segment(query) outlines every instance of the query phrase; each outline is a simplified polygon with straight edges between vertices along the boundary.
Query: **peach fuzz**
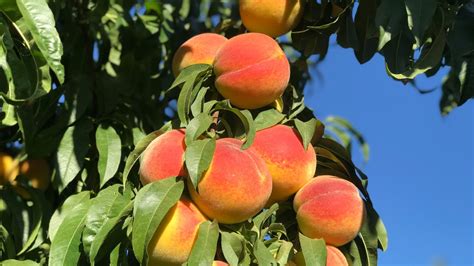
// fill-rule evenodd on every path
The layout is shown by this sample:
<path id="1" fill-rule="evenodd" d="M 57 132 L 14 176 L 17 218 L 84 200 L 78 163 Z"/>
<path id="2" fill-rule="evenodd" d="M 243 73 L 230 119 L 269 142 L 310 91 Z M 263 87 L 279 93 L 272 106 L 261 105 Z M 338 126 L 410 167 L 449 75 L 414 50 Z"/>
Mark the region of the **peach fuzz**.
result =
<path id="1" fill-rule="evenodd" d="M 271 0 L 239 0 L 239 9 L 241 18 L 244 25 L 249 31 L 263 33 L 273 37 L 277 37 L 286 33 L 293 29 L 299 22 L 302 16 L 305 2 L 302 0 L 281 0 L 277 1 Z"/>
<path id="2" fill-rule="evenodd" d="M 221 48 L 217 54 L 214 63 L 214 72 L 216 76 L 215 85 L 220 94 L 225 98 L 229 99 L 232 104 L 240 108 L 251 109 L 256 109 L 271 104 L 282 95 L 288 84 L 290 75 L 290 66 L 285 54 L 276 41 L 267 35 L 259 33 L 246 33 L 234 37 L 228 40 Z"/>
<path id="3" fill-rule="evenodd" d="M 149 243 L 147 251 L 148 253 L 148 265 L 180 265 L 187 261 L 197 236 L 199 225 L 207 219 L 192 202 L 184 198 L 182 198 L 170 209 L 158 227 Z"/>
<path id="4" fill-rule="evenodd" d="M 300 231 L 306 236 L 312 238 L 323 238 L 328 245 L 341 246 L 351 241 L 356 237 L 361 227 L 365 213 L 364 204 L 357 188 L 349 181 L 333 176 L 324 175 L 316 177 L 308 183 L 296 194 L 293 204 Z"/>
<path id="5" fill-rule="evenodd" d="M 182 69 L 191 65 L 196 64 L 212 64 L 217 52 L 228 39 L 221 35 L 213 33 L 204 33 L 195 36 L 189 39 L 180 46 L 174 55 L 172 63 L 172 70 L 175 77 L 179 74 Z"/>
<path id="6" fill-rule="evenodd" d="M 184 130 L 179 129 L 175 129 L 166 132 L 154 139 L 148 146 L 143 153 L 140 159 L 140 167 L 139 171 L 141 183 L 144 184 L 174 176 L 186 176 L 187 174 L 184 165 L 184 160 L 185 144 L 184 140 L 185 134 Z"/>
<path id="7" fill-rule="evenodd" d="M 265 162 L 272 178 L 273 186 L 272 193 L 269 200 L 268 205 L 285 200 L 296 192 L 314 177 L 316 166 L 316 155 L 314 149 L 310 144 L 305 151 L 301 138 L 296 130 L 286 125 L 277 125 L 275 126 L 261 130 L 257 132 L 252 146 Z"/>
<path id="8" fill-rule="evenodd" d="M 332 246 L 326 245 L 326 266 L 348 266 L 348 263 L 345 257 L 341 251 L 337 248 Z M 294 263 L 291 265 L 302 266 L 306 266 L 306 265 L 303 254 L 300 250 L 295 256 L 292 262 L 290 263 Z"/>
<path id="9" fill-rule="evenodd" d="M 205 173 L 198 184 L 198 195 L 191 182 L 188 182 L 188 189 L 193 200 L 203 213 L 212 219 L 216 219 L 219 223 L 230 224 L 242 222 L 250 218 L 262 210 L 271 193 L 272 187 L 272 182 L 271 177 L 262 159 L 258 157 L 252 147 L 245 150 L 241 149 L 242 141 L 230 138 L 217 139 L 214 155 L 209 168 Z"/>

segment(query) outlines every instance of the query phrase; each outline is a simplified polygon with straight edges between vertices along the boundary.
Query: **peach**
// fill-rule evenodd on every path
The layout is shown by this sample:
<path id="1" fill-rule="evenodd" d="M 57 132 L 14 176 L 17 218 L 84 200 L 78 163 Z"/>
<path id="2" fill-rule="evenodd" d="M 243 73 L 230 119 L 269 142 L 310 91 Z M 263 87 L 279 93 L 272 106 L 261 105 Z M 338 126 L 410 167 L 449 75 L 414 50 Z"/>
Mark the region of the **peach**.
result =
<path id="1" fill-rule="evenodd" d="M 151 182 L 174 176 L 186 176 L 187 174 L 184 165 L 184 160 L 185 144 L 184 140 L 185 134 L 184 130 L 179 129 L 175 129 L 166 132 L 159 136 L 151 142 L 143 153 L 140 162 L 140 168 L 139 172 L 141 181 L 144 185 Z"/>
<path id="2" fill-rule="evenodd" d="M 314 149 L 310 144 L 305 151 L 301 138 L 295 129 L 285 125 L 277 125 L 275 126 L 261 130 L 257 132 L 252 146 L 265 162 L 272 178 L 273 186 L 272 193 L 267 205 L 271 205 L 275 202 L 280 202 L 285 200 L 296 192 L 314 177 L 316 166 L 316 155 Z"/>
<path id="3" fill-rule="evenodd" d="M 172 70 L 175 77 L 179 74 L 182 69 L 191 65 L 196 64 L 212 64 L 217 53 L 222 46 L 228 39 L 221 35 L 213 33 L 204 33 L 195 36 L 189 39 L 180 46 L 176 52 L 173 58 L 172 65 Z"/>
<path id="4" fill-rule="evenodd" d="M 26 161 L 25 161 L 20 164 L 20 174 L 26 176 L 30 183 L 32 187 L 45 191 L 49 187 L 50 181 L 50 171 L 48 163 L 43 159 L 31 159 Z"/>
<path id="5" fill-rule="evenodd" d="M 0 185 L 4 185 L 14 180 L 18 174 L 18 161 L 16 161 L 13 157 L 8 154 L 0 152 Z"/>
<path id="6" fill-rule="evenodd" d="M 293 204 L 299 228 L 302 233 L 308 237 L 313 238 L 323 238 L 328 245 L 339 246 L 346 244 L 355 238 L 360 230 L 363 220 L 365 214 L 364 203 L 357 188 L 351 182 L 334 176 L 324 175 L 316 177 L 308 183 L 296 194 Z"/>
<path id="7" fill-rule="evenodd" d="M 218 260 L 214 261 L 213 260 L 212 266 L 229 266 L 229 264 L 225 262 L 221 261 L 216 261 Z"/>
<path id="8" fill-rule="evenodd" d="M 197 187 L 199 193 L 196 192 L 191 182 L 188 182 L 188 187 L 193 200 L 203 213 L 212 219 L 216 219 L 219 223 L 229 224 L 242 222 L 250 218 L 262 210 L 271 193 L 272 187 L 272 181 L 264 162 L 255 152 L 252 147 L 245 150 L 241 149 L 242 141 L 230 138 L 217 139 L 214 155 L 209 168 L 204 174 Z"/>
<path id="9" fill-rule="evenodd" d="M 326 266 L 348 266 L 348 263 L 345 257 L 341 251 L 337 248 L 332 246 L 326 245 Z M 293 265 L 300 266 L 304 266 L 306 265 L 303 254 L 301 251 L 295 254 Z"/>
<path id="10" fill-rule="evenodd" d="M 271 104 L 281 96 L 288 84 L 290 75 L 290 66 L 288 60 L 276 41 L 264 34 L 258 33 L 246 33 L 234 37 L 228 40 L 221 48 L 217 54 L 214 61 L 214 72 L 216 75 L 215 85 L 220 94 L 224 97 L 230 100 L 232 104 L 240 108 L 255 109 Z"/>
<path id="11" fill-rule="evenodd" d="M 207 219 L 192 202 L 184 198 L 182 198 L 170 209 L 158 227 L 149 243 L 147 251 L 148 253 L 148 265 L 180 265 L 187 261 L 193 246 L 196 240 L 199 227 L 199 225 Z"/>
<path id="12" fill-rule="evenodd" d="M 271 0 L 240 0 L 239 3 L 240 16 L 244 25 L 249 31 L 263 33 L 273 37 L 277 37 L 286 33 L 293 29 L 299 22 L 302 16 L 305 2 L 302 0 L 281 0 L 277 1 Z"/>

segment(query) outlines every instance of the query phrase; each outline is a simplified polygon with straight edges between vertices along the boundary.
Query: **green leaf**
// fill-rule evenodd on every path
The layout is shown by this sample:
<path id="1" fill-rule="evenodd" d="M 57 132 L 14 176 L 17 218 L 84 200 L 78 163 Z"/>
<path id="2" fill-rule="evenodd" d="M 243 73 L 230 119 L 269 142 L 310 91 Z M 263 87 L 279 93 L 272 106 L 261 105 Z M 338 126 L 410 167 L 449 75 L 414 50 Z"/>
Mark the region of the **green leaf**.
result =
<path id="1" fill-rule="evenodd" d="M 354 50 L 357 60 L 362 64 L 370 60 L 377 51 L 378 41 L 378 36 L 379 32 L 377 27 L 375 25 L 375 17 L 377 5 L 376 0 L 366 0 L 360 1 L 355 17 L 355 22 L 356 32 L 358 40 L 358 49 Z"/>
<path id="2" fill-rule="evenodd" d="M 188 265 L 211 265 L 214 259 L 216 251 L 219 234 L 219 227 L 217 221 L 209 222 L 211 221 L 206 221 L 201 223 L 198 230 L 198 235 L 196 240 L 191 251 L 188 261 Z"/>
<path id="3" fill-rule="evenodd" d="M 64 67 L 61 63 L 61 59 L 63 52 L 62 44 L 55 26 L 55 22 L 54 17 L 45 0 L 16 0 L 19 9 L 22 15 L 26 25 L 34 38 L 36 44 L 42 53 L 48 64 L 57 76 L 60 83 L 63 83 L 65 74 Z"/>
<path id="4" fill-rule="evenodd" d="M 366 141 L 362 134 L 355 128 L 352 125 L 349 121 L 343 118 L 335 116 L 328 116 L 325 120 L 329 123 L 333 123 L 345 129 L 346 130 L 355 137 L 360 146 L 361 151 L 365 161 L 368 161 L 370 156 L 370 149 L 369 145 Z"/>
<path id="5" fill-rule="evenodd" d="M 221 248 L 223 253 L 226 260 L 231 266 L 235 266 L 239 265 L 239 261 L 243 261 L 240 259 L 246 255 L 245 240 L 243 236 L 237 233 L 233 232 L 224 232 L 224 230 L 221 234 Z"/>
<path id="6" fill-rule="evenodd" d="M 77 265 L 81 254 L 81 237 L 87 215 L 86 215 L 92 202 L 91 200 L 81 202 L 73 208 L 63 220 L 59 226 L 55 235 L 52 241 L 49 256 L 49 266 L 57 265 L 59 266 L 66 265 Z"/>
<path id="7" fill-rule="evenodd" d="M 272 254 L 269 250 L 265 245 L 262 240 L 258 239 L 257 239 L 254 244 L 254 255 L 258 263 L 258 265 L 277 265 L 277 263 L 274 258 Z M 309 265 L 313 265 L 311 264 L 306 264 Z"/>
<path id="8" fill-rule="evenodd" d="M 85 201 L 89 200 L 91 195 L 89 191 L 84 191 L 70 196 L 69 196 L 60 207 L 56 209 L 52 216 L 49 224 L 48 233 L 50 240 L 54 239 L 54 238 L 59 227 L 63 222 L 64 219 L 72 212 L 75 207 Z"/>
<path id="9" fill-rule="evenodd" d="M 205 101 L 205 96 L 207 92 L 209 89 L 209 87 L 202 87 L 198 92 L 194 101 L 191 106 L 191 112 L 194 117 L 198 116 L 199 114 L 203 112 L 204 109 L 203 109 Z"/>
<path id="10" fill-rule="evenodd" d="M 407 18 L 405 6 L 402 1 L 382 0 L 380 5 L 377 8 L 375 19 L 375 25 L 379 28 L 381 32 L 377 50 L 381 50 L 385 45 L 388 42 L 399 34 L 404 26 L 408 26 L 407 22 Z"/>
<path id="11" fill-rule="evenodd" d="M 431 23 L 436 10 L 437 5 L 437 1 L 429 0 L 405 0 L 405 3 L 408 21 L 408 25 L 413 34 L 415 38 L 417 47 L 421 46 L 424 40 L 425 32 L 427 30 Z"/>
<path id="12" fill-rule="evenodd" d="M 300 121 L 302 120 L 296 119 L 294 120 L 296 128 L 298 131 L 301 137 L 304 147 L 305 150 L 307 150 L 310 143 L 315 133 L 317 125 L 317 119 L 313 118 L 311 118 L 311 119 L 305 122 Z"/>
<path id="13" fill-rule="evenodd" d="M 88 254 L 90 254 L 92 244 L 95 240 L 98 233 L 102 230 L 104 225 L 107 221 L 116 217 L 130 201 L 130 198 L 128 198 L 121 193 L 122 188 L 121 185 L 116 184 L 100 191 L 96 198 L 94 198 L 86 216 L 85 227 L 82 235 L 82 240 L 84 251 Z M 94 261 L 95 257 L 89 255 L 91 263 Z"/>
<path id="14" fill-rule="evenodd" d="M 10 258 L 14 258 L 16 254 L 15 245 L 13 238 L 13 237 L 8 231 L 1 223 L 0 226 L 0 260 L 5 260 Z"/>
<path id="15" fill-rule="evenodd" d="M 256 229 L 258 234 L 260 235 L 260 239 L 264 240 L 262 239 L 266 236 L 265 235 L 261 235 L 260 232 L 261 231 L 263 227 L 265 222 L 270 218 L 271 218 L 274 213 L 279 209 L 279 205 L 276 203 L 275 203 L 267 209 L 264 209 L 263 211 L 253 218 L 253 222 L 254 226 Z"/>
<path id="16" fill-rule="evenodd" d="M 17 260 L 11 259 L 9 260 L 1 261 L 1 265 L 4 266 L 39 266 L 40 264 L 34 261 L 30 260 Z"/>
<path id="17" fill-rule="evenodd" d="M 307 237 L 300 233 L 299 234 L 299 239 L 302 251 L 305 261 L 306 265 L 322 266 L 326 265 L 326 245 L 324 239 L 312 239 Z"/>
<path id="18" fill-rule="evenodd" d="M 147 135 L 139 141 L 138 142 L 135 146 L 134 150 L 128 155 L 125 166 L 123 172 L 123 185 L 125 186 L 126 183 L 128 179 L 128 177 L 133 167 L 138 160 L 139 160 L 140 156 L 145 150 L 152 141 L 159 136 L 170 129 L 171 129 L 171 123 L 166 123 L 168 124 L 163 125 L 160 129 L 151 133 Z"/>
<path id="19" fill-rule="evenodd" d="M 261 112 L 259 112 L 254 121 L 256 130 L 257 131 L 271 127 L 277 124 L 282 121 L 285 117 L 286 116 L 275 109 L 272 108 Z"/>
<path id="20" fill-rule="evenodd" d="M 56 157 L 57 170 L 54 182 L 60 193 L 77 175 L 78 175 L 82 168 L 85 157 L 89 149 L 89 134 L 92 130 L 92 124 L 89 120 L 85 119 L 67 129 L 62 138 L 59 145 Z"/>
<path id="21" fill-rule="evenodd" d="M 147 250 L 148 244 L 162 220 L 170 209 L 179 199 L 184 189 L 184 181 L 179 181 L 175 178 L 168 178 L 162 180 L 150 183 L 143 187 L 138 193 L 135 199 L 134 203 L 133 218 L 134 216 L 132 236 L 132 244 L 134 253 L 138 261 L 142 264 L 146 264 L 147 260 Z"/>
<path id="22" fill-rule="evenodd" d="M 184 83 L 189 81 L 190 80 L 194 81 L 199 74 L 209 70 L 211 66 L 207 64 L 195 64 L 187 67 L 181 70 L 179 74 L 174 81 L 168 90 L 169 91 Z"/>
<path id="23" fill-rule="evenodd" d="M 118 135 L 113 127 L 103 128 L 105 127 L 98 127 L 96 131 L 96 144 L 99 155 L 98 166 L 98 170 L 100 177 L 100 185 L 101 187 L 109 180 L 114 176 L 117 171 L 120 164 L 121 158 L 121 140 L 119 135 Z"/>
<path id="24" fill-rule="evenodd" d="M 214 120 L 212 116 L 211 116 L 207 113 L 200 113 L 194 118 L 189 123 L 186 128 L 185 141 L 186 145 L 189 145 L 191 143 L 203 134 L 212 125 Z"/>
<path id="25" fill-rule="evenodd" d="M 186 167 L 188 171 L 190 179 L 195 189 L 196 188 L 201 178 L 203 173 L 208 169 L 212 161 L 212 160 L 216 145 L 216 140 L 207 138 L 206 139 L 198 140 L 192 142 L 186 147 L 185 156 L 185 161 Z"/>

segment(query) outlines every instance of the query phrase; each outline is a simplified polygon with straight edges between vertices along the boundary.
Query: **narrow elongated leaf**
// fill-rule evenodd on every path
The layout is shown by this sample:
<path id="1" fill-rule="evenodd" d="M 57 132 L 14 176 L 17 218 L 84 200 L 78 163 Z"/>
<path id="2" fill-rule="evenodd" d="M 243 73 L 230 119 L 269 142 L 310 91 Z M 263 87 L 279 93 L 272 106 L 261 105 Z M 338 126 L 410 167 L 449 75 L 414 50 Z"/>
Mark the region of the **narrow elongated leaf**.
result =
<path id="1" fill-rule="evenodd" d="M 207 131 L 207 130 L 213 122 L 213 117 L 206 113 L 201 113 L 196 116 L 196 117 L 192 119 L 186 128 L 185 143 L 188 145 L 193 141 L 195 140 L 205 132 Z"/>
<path id="2" fill-rule="evenodd" d="M 437 5 L 437 1 L 429 0 L 405 0 L 406 11 L 408 16 L 408 25 L 413 34 L 415 38 L 417 47 L 421 46 L 426 31 L 430 25 L 433 17 L 435 13 Z"/>
<path id="3" fill-rule="evenodd" d="M 99 126 L 96 131 L 96 144 L 99 155 L 98 166 L 98 170 L 100 177 L 100 185 L 101 187 L 109 180 L 114 176 L 118 169 L 120 163 L 121 155 L 121 143 L 120 136 L 118 135 L 113 127 L 104 128 Z"/>
<path id="4" fill-rule="evenodd" d="M 205 222 L 201 223 L 198 230 L 198 235 L 196 240 L 191 251 L 188 261 L 188 265 L 211 265 L 214 259 L 217 247 L 217 243 L 219 235 L 219 227 L 216 221 L 211 222 L 206 220 Z"/>
<path id="5" fill-rule="evenodd" d="M 197 140 L 190 143 L 187 147 L 185 153 L 185 163 L 192 183 L 195 189 L 196 188 L 201 178 L 203 173 L 208 169 L 212 161 L 216 145 L 215 139 L 205 138 L 207 139 Z"/>
<path id="6" fill-rule="evenodd" d="M 1 224 L 0 225 L 0 260 L 5 260 L 10 258 L 14 258 L 16 254 L 15 245 L 12 236 L 5 227 Z"/>
<path id="7" fill-rule="evenodd" d="M 255 241 L 254 248 L 254 255 L 258 263 L 258 265 L 277 265 L 277 264 L 272 254 L 269 250 L 265 245 L 262 240 L 258 239 Z M 311 264 L 306 264 L 309 265 L 313 265 Z"/>
<path id="8" fill-rule="evenodd" d="M 375 24 L 375 16 L 376 12 L 377 4 L 375 0 L 364 0 L 359 2 L 359 5 L 355 17 L 355 22 L 356 32 L 358 40 L 358 49 L 354 50 L 357 60 L 362 64 L 370 60 L 373 56 L 377 50 L 378 42 L 378 36 L 379 32 Z"/>
<path id="9" fill-rule="evenodd" d="M 63 222 L 63 221 L 72 211 L 75 207 L 83 202 L 88 201 L 90 197 L 90 191 L 84 191 L 77 194 L 75 194 L 67 198 L 64 203 L 60 207 L 56 209 L 52 216 L 49 224 L 48 233 L 50 240 L 54 239 L 54 238 L 59 227 Z"/>
<path id="10" fill-rule="evenodd" d="M 92 129 L 92 123 L 86 119 L 81 121 L 73 126 L 68 128 L 61 139 L 56 157 L 57 171 L 54 182 L 60 193 L 78 174 L 82 168 L 84 160 L 89 148 L 89 134 Z"/>
<path id="11" fill-rule="evenodd" d="M 299 234 L 299 239 L 301 246 L 306 265 L 322 266 L 326 266 L 326 245 L 324 239 L 312 239 L 307 237 L 300 233 Z"/>
<path id="12" fill-rule="evenodd" d="M 285 117 L 285 115 L 284 115 L 275 109 L 270 109 L 262 112 L 259 112 L 255 119 L 254 124 L 255 122 L 256 131 L 271 127 L 277 124 L 282 121 Z"/>
<path id="13" fill-rule="evenodd" d="M 18 7 L 25 21 L 26 25 L 30 31 L 34 39 L 36 44 L 42 53 L 48 64 L 57 76 L 60 83 L 64 83 L 64 67 L 61 63 L 61 59 L 63 52 L 62 44 L 55 26 L 55 22 L 54 17 L 46 1 L 44 0 L 16 0 Z"/>
<path id="14" fill-rule="evenodd" d="M 97 234 L 102 228 L 105 222 L 112 218 L 116 217 L 119 213 L 131 200 L 125 196 L 120 192 L 122 188 L 121 185 L 116 184 L 100 191 L 96 198 L 92 200 L 91 208 L 87 211 L 85 226 L 83 233 L 82 239 L 84 250 L 89 255 L 91 246 Z"/>
<path id="15" fill-rule="evenodd" d="M 134 253 L 138 261 L 143 264 L 146 264 L 147 260 L 147 252 L 146 248 L 156 230 L 168 211 L 179 199 L 184 189 L 184 181 L 179 181 L 175 178 L 168 178 L 166 179 L 151 183 L 143 187 L 138 193 L 135 199 L 134 203 L 133 218 L 134 216 L 132 236 L 132 244 Z"/>
<path id="16" fill-rule="evenodd" d="M 375 23 L 381 32 L 378 45 L 378 50 L 381 50 L 385 45 L 389 41 L 397 36 L 406 25 L 407 28 L 407 18 L 404 2 L 400 1 L 382 0 L 379 6 L 378 5 L 375 19 Z"/>
<path id="17" fill-rule="evenodd" d="M 242 235 L 235 233 L 225 232 L 221 232 L 221 245 L 222 251 L 226 260 L 231 266 L 235 266 L 239 265 L 239 262 L 245 253 L 245 240 Z"/>
<path id="18" fill-rule="evenodd" d="M 92 202 L 93 201 L 88 200 L 80 203 L 74 208 L 71 211 L 63 220 L 59 226 L 57 232 L 52 240 L 49 257 L 49 265 L 52 266 L 56 265 L 60 266 L 65 265 L 77 265 L 81 254 L 80 245 L 81 247 L 81 237 L 85 222 L 87 212 Z"/>
<path id="19" fill-rule="evenodd" d="M 1 261 L 1 265 L 4 266 L 39 266 L 40 264 L 34 261 L 30 260 L 17 260 L 11 259 L 9 260 Z"/>

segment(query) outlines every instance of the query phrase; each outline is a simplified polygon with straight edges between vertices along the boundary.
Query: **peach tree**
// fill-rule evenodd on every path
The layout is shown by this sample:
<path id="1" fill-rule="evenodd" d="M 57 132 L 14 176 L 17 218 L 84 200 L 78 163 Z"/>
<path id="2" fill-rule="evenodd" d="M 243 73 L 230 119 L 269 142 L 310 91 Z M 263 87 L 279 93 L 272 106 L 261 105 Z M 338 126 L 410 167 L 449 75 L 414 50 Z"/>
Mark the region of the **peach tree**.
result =
<path id="1" fill-rule="evenodd" d="M 474 9 L 472 1 L 438 0 L 377 0 L 287 1 L 292 8 L 279 23 L 261 16 L 276 14 L 279 4 L 255 5 L 254 1 L 203 0 L 156 1 L 150 0 L 8 0 L 0 2 L 0 259 L 1 265 L 73 265 L 94 264 L 130 265 L 162 263 L 185 263 L 189 265 L 331 265 L 376 265 L 378 251 L 387 249 L 387 233 L 368 192 L 368 178 L 351 160 L 351 148 L 354 141 L 359 142 L 365 157 L 369 154 L 363 136 L 346 120 L 335 116 L 321 121 L 305 104 L 303 90 L 310 76 L 309 70 L 326 58 L 331 36 L 335 36 L 337 45 L 354 51 L 355 59 L 364 64 L 377 53 L 384 57 L 387 74 L 394 79 L 416 86 L 416 76 L 433 76 L 443 67 L 451 68 L 443 82 L 440 109 L 443 115 L 474 97 L 474 42 L 470 33 L 474 31 Z M 183 62 L 190 50 L 178 52 L 181 45 L 194 36 L 210 32 L 219 35 L 224 44 L 248 34 L 267 34 L 273 43 L 270 49 L 258 38 L 232 48 L 213 47 L 215 40 L 198 48 L 196 53 L 207 50 L 217 53 L 224 48 L 230 52 L 219 60 Z M 281 197 L 271 196 L 278 182 L 306 167 L 310 175 Z M 283 161 L 294 159 L 280 179 L 268 157 L 275 157 L 288 138 L 290 149 L 282 152 Z M 307 163 L 298 157 L 297 149 L 315 156 Z M 346 238 L 328 233 L 347 227 Z M 178 169 L 159 178 L 160 167 Z M 159 141 L 163 152 L 147 157 Z M 219 216 L 226 211 L 212 209 L 229 204 L 229 215 Z M 173 140 L 164 138 L 171 132 L 182 132 Z M 331 219 L 339 215 L 350 217 L 335 223 Z M 258 190 L 258 178 L 269 181 Z M 245 190 L 232 181 L 247 182 Z M 242 96 L 249 90 L 260 93 Z M 291 186 L 283 181 L 283 191 Z"/>

